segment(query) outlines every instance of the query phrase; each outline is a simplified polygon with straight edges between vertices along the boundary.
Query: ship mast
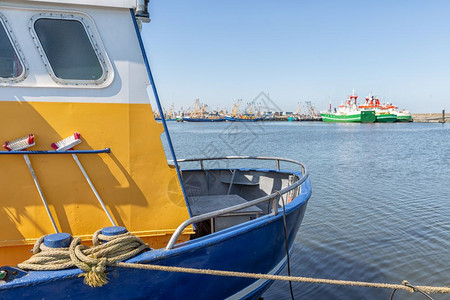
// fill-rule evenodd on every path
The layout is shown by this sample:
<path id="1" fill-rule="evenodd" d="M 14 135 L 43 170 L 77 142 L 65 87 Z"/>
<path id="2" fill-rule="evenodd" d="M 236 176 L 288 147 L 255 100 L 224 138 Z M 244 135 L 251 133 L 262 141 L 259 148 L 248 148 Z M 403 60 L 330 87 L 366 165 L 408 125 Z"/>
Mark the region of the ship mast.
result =
<path id="1" fill-rule="evenodd" d="M 354 104 L 356 108 L 357 105 L 357 99 L 358 97 L 355 93 L 355 89 L 352 90 L 352 95 L 350 96 L 350 100 L 354 100 Z"/>
<path id="2" fill-rule="evenodd" d="M 237 116 L 240 104 L 240 103 L 242 100 L 240 99 L 236 101 L 237 102 L 233 104 L 232 113 L 232 115 L 233 117 Z"/>

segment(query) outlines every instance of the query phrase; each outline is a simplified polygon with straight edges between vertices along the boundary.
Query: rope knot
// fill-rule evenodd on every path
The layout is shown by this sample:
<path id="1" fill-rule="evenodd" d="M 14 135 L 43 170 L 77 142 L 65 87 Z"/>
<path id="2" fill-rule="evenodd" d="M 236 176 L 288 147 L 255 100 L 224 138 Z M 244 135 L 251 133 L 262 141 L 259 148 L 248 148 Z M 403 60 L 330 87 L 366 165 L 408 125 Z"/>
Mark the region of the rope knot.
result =
<path id="1" fill-rule="evenodd" d="M 411 293 L 417 292 L 416 291 L 416 290 L 407 280 L 403 280 L 402 283 L 402 285 L 406 286 L 408 288 L 407 291 Z"/>
<path id="2" fill-rule="evenodd" d="M 91 287 L 101 287 L 109 282 L 106 274 L 107 258 L 102 258 L 98 259 L 98 263 L 96 264 L 90 265 L 87 272 L 82 273 L 77 276 L 80 277 L 84 277 L 84 283 L 90 286 Z"/>
<path id="3" fill-rule="evenodd" d="M 46 247 L 43 243 L 45 235 L 37 240 L 33 248 L 33 256 L 26 261 L 18 265 L 20 269 L 31 270 L 58 270 L 77 267 L 84 272 L 78 276 L 84 278 L 84 283 L 92 287 L 100 287 L 108 283 L 107 272 L 107 267 L 115 265 L 117 261 L 122 261 L 135 256 L 151 248 L 139 238 L 128 232 L 114 236 L 106 236 L 101 234 L 101 229 L 93 234 L 93 247 L 88 247 L 81 244 L 81 238 L 75 237 L 68 248 L 52 248 Z"/>

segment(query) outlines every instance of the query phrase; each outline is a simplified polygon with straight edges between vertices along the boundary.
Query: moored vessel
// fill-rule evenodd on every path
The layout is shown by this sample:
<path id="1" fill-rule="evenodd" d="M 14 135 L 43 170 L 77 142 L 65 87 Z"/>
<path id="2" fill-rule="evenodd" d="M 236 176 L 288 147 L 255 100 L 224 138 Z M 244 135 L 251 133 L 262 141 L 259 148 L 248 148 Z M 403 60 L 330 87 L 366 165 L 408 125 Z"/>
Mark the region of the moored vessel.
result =
<path id="1" fill-rule="evenodd" d="M 232 122 L 255 122 L 263 120 L 263 118 L 257 117 L 253 116 L 255 115 L 242 114 L 234 117 L 232 116 L 225 116 L 225 121 Z"/>
<path id="2" fill-rule="evenodd" d="M 407 110 L 401 109 L 403 110 L 397 110 L 396 112 L 397 118 L 397 122 L 411 122 L 413 121 L 411 113 Z"/>
<path id="3" fill-rule="evenodd" d="M 194 105 L 190 112 L 188 117 L 183 116 L 182 119 L 187 122 L 221 122 L 226 120 L 216 112 L 217 113 L 211 113 L 207 112 L 207 105 L 203 103 L 202 102 L 201 104 L 199 99 L 194 100 Z"/>
<path id="4" fill-rule="evenodd" d="M 354 92 L 348 97 L 344 104 L 340 105 L 336 111 L 334 112 L 331 111 L 331 103 L 329 110 L 321 112 L 322 122 L 331 122 L 354 123 L 371 123 L 376 120 L 375 111 L 370 109 L 362 110 L 358 108 L 357 100 L 358 96 Z"/>
<path id="5" fill-rule="evenodd" d="M 365 103 L 359 106 L 359 109 L 366 110 L 375 110 L 376 122 L 389 123 L 397 121 L 397 115 L 395 110 L 394 112 L 395 107 L 391 103 L 387 103 L 381 104 L 379 98 L 369 94 L 365 99 Z"/>
<path id="6" fill-rule="evenodd" d="M 410 112 L 409 111 L 404 109 L 400 110 L 399 109 L 399 108 L 391 103 L 385 103 L 382 107 L 383 111 L 387 112 L 387 114 L 394 115 L 395 115 L 395 122 L 410 122 L 412 121 L 412 117 Z M 394 119 L 393 117 L 391 120 Z"/>
<path id="7" fill-rule="evenodd" d="M 239 110 L 240 105 L 242 101 L 242 99 L 238 99 L 233 105 L 231 115 L 227 115 L 224 117 L 225 121 L 230 122 L 255 122 L 263 120 L 263 118 L 260 113 L 254 102 L 248 104 L 247 108 L 246 108 L 244 113 L 240 113 Z"/>
<path id="8" fill-rule="evenodd" d="M 188 122 L 222 122 L 226 120 L 223 118 L 195 118 L 183 117 L 182 120 Z"/>
<path id="9" fill-rule="evenodd" d="M 300 162 L 274 157 L 224 157 L 177 160 L 171 141 L 140 33 L 141 23 L 149 21 L 146 1 L 124 0 L 97 1 L 77 0 L 7 0 L 0 3 L 0 107 L 4 114 L 0 127 L 0 138 L 7 140 L 4 151 L 0 151 L 0 188 L 7 197 L 2 200 L 0 214 L 0 299 L 35 298 L 41 299 L 94 298 L 140 299 L 145 298 L 174 299 L 258 298 L 270 285 L 271 281 L 143 270 L 140 266 L 158 265 L 272 274 L 278 274 L 284 266 L 305 212 L 311 189 L 307 171 Z M 275 166 L 270 169 L 208 166 L 208 162 L 256 161 L 263 164 L 270 161 Z M 106 249 L 129 239 L 133 240 L 121 255 L 112 257 L 103 255 L 99 249 Z M 161 124 L 155 121 L 147 94 L 148 85 L 151 85 L 161 118 Z M 169 166 L 161 141 L 162 132 L 166 137 L 173 164 Z M 179 164 L 198 162 L 198 167 L 181 170 Z M 63 258 L 51 259 L 56 250 Z M 93 276 L 99 281 L 89 281 Z"/>
<path id="10" fill-rule="evenodd" d="M 376 122 L 387 123 L 397 122 L 397 115 L 394 113 L 392 113 L 382 109 L 377 109 L 375 114 L 376 118 Z"/>

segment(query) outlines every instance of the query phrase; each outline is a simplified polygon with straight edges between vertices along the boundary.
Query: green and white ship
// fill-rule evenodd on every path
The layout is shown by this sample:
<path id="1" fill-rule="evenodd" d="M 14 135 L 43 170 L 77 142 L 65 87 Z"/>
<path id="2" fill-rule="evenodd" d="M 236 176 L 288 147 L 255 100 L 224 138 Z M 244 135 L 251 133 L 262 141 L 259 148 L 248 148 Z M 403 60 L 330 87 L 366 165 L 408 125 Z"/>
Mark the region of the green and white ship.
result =
<path id="1" fill-rule="evenodd" d="M 375 122 L 376 118 L 374 111 L 362 111 L 354 110 L 356 111 L 342 112 L 334 112 L 336 113 L 328 112 L 321 112 L 322 122 L 333 122 L 354 123 L 352 122 L 359 123 L 371 123 Z"/>
<path id="2" fill-rule="evenodd" d="M 338 107 L 333 113 L 331 109 L 331 103 L 328 111 L 321 112 L 321 117 L 324 122 L 331 122 L 354 123 L 371 123 L 375 122 L 376 118 L 375 114 L 375 110 L 360 110 L 358 107 L 357 100 L 358 96 L 354 92 L 347 98 L 346 102 Z"/>
<path id="3" fill-rule="evenodd" d="M 403 110 L 397 111 L 397 122 L 411 122 L 413 121 L 411 113 L 407 110 Z"/>
<path id="4" fill-rule="evenodd" d="M 412 122 L 412 118 L 411 113 L 407 110 L 404 109 L 400 110 L 395 106 L 390 103 L 388 103 L 383 106 L 383 109 L 390 114 L 392 114 L 396 115 L 396 122 Z"/>
<path id="5" fill-rule="evenodd" d="M 392 109 L 393 108 L 395 107 L 390 104 L 381 104 L 379 99 L 378 98 L 374 96 L 369 94 L 369 96 L 365 98 L 365 102 L 364 104 L 359 106 L 358 108 L 363 111 L 373 111 L 375 112 L 376 122 L 388 123 L 389 122 L 394 122 L 397 120 L 397 116 Z"/>
<path id="6" fill-rule="evenodd" d="M 381 103 L 378 97 L 369 94 L 369 96 L 365 98 L 365 102 L 361 105 L 358 105 L 357 100 L 358 96 L 354 92 L 349 96 L 344 104 L 340 105 L 338 109 L 332 112 L 331 107 L 331 103 L 328 111 L 321 112 L 322 120 L 325 122 L 348 122 L 369 123 L 378 122 L 382 123 L 403 122 L 410 122 L 413 120 L 410 112 L 406 110 L 398 110 L 398 108 L 390 103 Z"/>
<path id="7" fill-rule="evenodd" d="M 383 109 L 385 108 L 380 108 L 375 110 L 376 122 L 385 123 L 389 123 L 396 122 L 397 120 L 397 114 L 396 114 L 392 111 L 393 112 Z"/>

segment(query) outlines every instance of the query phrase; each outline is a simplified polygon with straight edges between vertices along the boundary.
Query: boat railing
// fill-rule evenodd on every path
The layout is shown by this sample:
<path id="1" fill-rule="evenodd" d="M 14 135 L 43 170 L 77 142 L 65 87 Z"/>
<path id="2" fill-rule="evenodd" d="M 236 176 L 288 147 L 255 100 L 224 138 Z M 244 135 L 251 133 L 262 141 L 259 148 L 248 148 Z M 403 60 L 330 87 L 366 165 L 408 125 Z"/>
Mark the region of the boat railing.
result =
<path id="1" fill-rule="evenodd" d="M 301 167 L 301 179 L 297 176 L 290 177 L 289 184 L 286 188 L 274 192 L 270 194 L 245 203 L 218 210 L 192 217 L 180 224 L 171 237 L 165 249 L 168 250 L 172 249 L 184 229 L 190 225 L 203 221 L 208 220 L 246 208 L 266 202 L 271 202 L 272 210 L 271 215 L 278 215 L 278 201 L 275 201 L 286 195 L 295 198 L 300 192 L 300 186 L 305 182 L 308 177 L 308 172 L 303 164 L 294 160 L 275 157 L 245 156 L 228 156 L 224 157 L 207 158 L 185 159 L 176 160 L 178 163 L 193 162 L 199 162 L 201 170 L 204 170 L 204 161 L 233 160 L 265 160 L 274 161 L 276 166 L 276 170 L 280 170 L 280 162 L 285 162 L 295 164 Z"/>

